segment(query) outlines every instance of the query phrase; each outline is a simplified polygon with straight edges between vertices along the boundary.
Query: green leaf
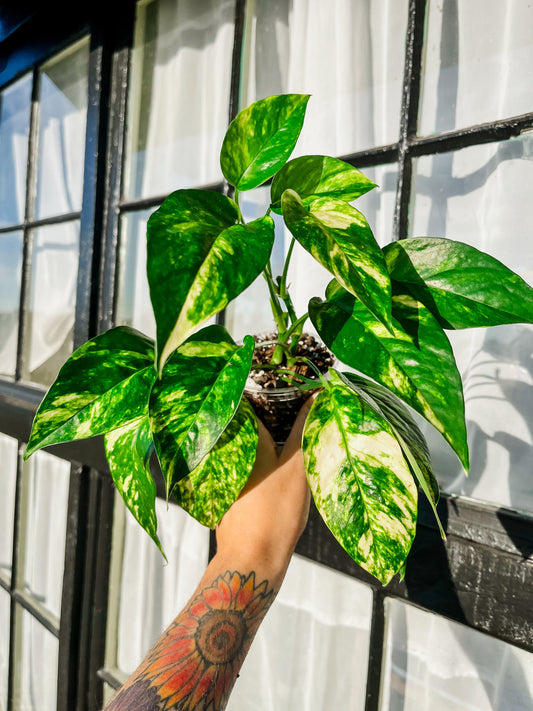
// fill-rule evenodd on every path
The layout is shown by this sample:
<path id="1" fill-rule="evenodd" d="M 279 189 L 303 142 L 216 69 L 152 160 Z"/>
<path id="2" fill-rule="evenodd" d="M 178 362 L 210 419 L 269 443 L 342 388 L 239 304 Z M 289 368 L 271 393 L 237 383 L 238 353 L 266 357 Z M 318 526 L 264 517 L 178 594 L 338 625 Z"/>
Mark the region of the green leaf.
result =
<path id="1" fill-rule="evenodd" d="M 156 449 L 165 479 L 168 493 L 179 480 L 191 473 L 214 446 L 236 412 L 250 368 L 255 342 L 251 336 L 246 336 L 242 347 L 235 346 L 228 352 L 228 342 L 210 344 L 201 332 L 193 337 L 193 344 L 206 343 L 202 355 L 186 355 L 190 348 L 190 341 L 179 348 L 166 363 L 161 380 L 155 382 L 150 399 L 150 414 L 152 430 Z M 221 327 L 212 326 L 203 330 L 209 333 L 224 331 Z"/>
<path id="2" fill-rule="evenodd" d="M 294 148 L 302 127 L 309 95 L 287 94 L 285 95 L 273 96 L 257 101 L 239 113 L 229 126 L 222 145 L 220 162 L 222 171 L 227 181 L 239 191 L 248 190 L 257 187 L 274 175 L 286 161 Z"/>
<path id="3" fill-rule="evenodd" d="M 410 467 L 413 475 L 425 494 L 432 509 L 443 539 L 445 539 L 445 533 L 436 508 L 439 498 L 439 487 L 431 466 L 430 457 L 426 441 L 420 429 L 408 410 L 399 399 L 388 390 L 380 385 L 351 373 L 340 373 L 341 380 L 351 387 L 388 421 Z"/>
<path id="4" fill-rule="evenodd" d="M 352 373 L 345 372 L 339 374 L 345 384 L 352 388 L 387 420 L 393 429 L 401 438 L 400 445 L 405 444 L 414 456 L 423 475 L 428 489 L 430 501 L 437 503 L 439 499 L 439 488 L 431 466 L 430 456 L 426 440 L 416 422 L 409 411 L 401 401 L 392 393 L 387 388 Z"/>
<path id="5" fill-rule="evenodd" d="M 106 455 L 111 475 L 116 486 L 127 507 L 137 521 L 157 545 L 162 554 L 166 558 L 157 535 L 157 523 L 155 507 L 156 489 L 149 467 L 150 454 L 153 449 L 149 420 L 147 416 L 129 423 L 105 435 L 104 439 Z"/>
<path id="6" fill-rule="evenodd" d="M 282 197 L 283 216 L 287 226 L 298 242 L 323 266 L 333 274 L 346 290 L 359 298 L 383 324 L 390 326 L 391 300 L 391 287 L 388 273 L 383 255 L 364 217 L 361 213 L 344 201 L 327 198 L 318 199 L 311 203 L 309 213 L 295 191 L 286 190 Z"/>
<path id="7" fill-rule="evenodd" d="M 274 225 L 271 217 L 264 217 L 245 225 L 237 224 L 238 211 L 233 201 L 217 193 L 198 190 L 181 190 L 171 194 L 148 221 L 148 253 L 147 270 L 151 298 L 157 325 L 157 362 L 160 373 L 169 355 L 202 323 L 225 307 L 229 302 L 248 287 L 262 271 L 269 258 L 274 240 Z"/>
<path id="8" fill-rule="evenodd" d="M 362 172 L 343 161 L 332 157 L 317 155 L 309 155 L 293 159 L 283 166 L 273 179 L 271 189 L 271 196 L 272 210 L 281 215 L 281 199 L 283 192 L 287 189 L 291 189 L 298 194 L 306 206 L 316 198 L 323 197 L 338 199 L 350 202 L 377 186 L 365 176 Z"/>
<path id="9" fill-rule="evenodd" d="M 46 446 L 90 437 L 108 432 L 137 419 L 144 414 L 155 377 L 153 341 L 132 328 L 120 326 L 99 335 L 85 343 L 68 358 L 43 400 L 36 414 L 25 455 L 26 459 L 38 449 Z"/>
<path id="10" fill-rule="evenodd" d="M 451 346 L 444 332 L 429 310 L 421 303 L 409 296 L 393 297 L 393 330 L 389 333 L 361 303 L 335 283 L 331 283 L 326 292 L 329 300 L 311 299 L 309 309 L 311 320 L 324 342 L 343 363 L 373 378 L 388 388 L 430 422 L 447 440 L 455 450 L 464 467 L 468 470 L 468 454 L 462 385 Z"/>
<path id="11" fill-rule="evenodd" d="M 178 502 L 188 513 L 205 526 L 214 528 L 238 496 L 247 480 L 255 461 L 258 437 L 257 420 L 251 407 L 244 398 L 240 404 L 234 417 L 222 434 L 213 448 L 193 471 L 174 485 L 172 493 Z"/>
<path id="12" fill-rule="evenodd" d="M 394 281 L 396 290 L 401 291 L 406 289 L 429 308 L 444 328 L 457 329 L 524 322 L 533 322 L 533 290 L 524 280 L 493 257 L 467 244 L 442 238 L 412 238 L 389 244 L 384 250 L 391 277 Z"/>
<path id="13" fill-rule="evenodd" d="M 355 561 L 386 585 L 401 568 L 409 551 L 415 534 L 417 513 L 417 490 L 401 449 L 386 420 L 352 389 L 345 385 L 335 371 L 330 371 L 331 377 L 329 384 L 317 397 L 306 420 L 303 436 L 303 449 L 306 472 L 316 505 L 327 525 L 344 548 Z"/>

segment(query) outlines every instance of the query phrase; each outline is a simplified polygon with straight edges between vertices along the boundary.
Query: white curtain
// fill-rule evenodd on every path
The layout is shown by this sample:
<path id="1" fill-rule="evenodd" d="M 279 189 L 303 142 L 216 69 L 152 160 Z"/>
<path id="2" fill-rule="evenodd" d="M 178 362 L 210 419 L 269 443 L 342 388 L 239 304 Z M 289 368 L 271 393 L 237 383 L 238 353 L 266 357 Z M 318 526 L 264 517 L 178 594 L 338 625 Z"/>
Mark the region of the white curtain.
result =
<path id="1" fill-rule="evenodd" d="M 234 0 L 160 0 L 139 5 L 133 61 L 127 150 L 126 195 L 131 198 L 165 194 L 179 188 L 204 185 L 221 179 L 219 156 L 222 139 L 227 126 L 233 38 Z"/>
<path id="2" fill-rule="evenodd" d="M 121 571 L 118 617 L 118 647 L 116 663 L 119 669 L 130 674 L 136 667 L 161 633 L 171 622 L 193 593 L 207 565 L 209 544 L 209 532 L 176 505 L 157 499 L 156 504 L 159 537 L 168 560 L 167 565 L 157 547 L 128 512 L 124 517 L 124 544 Z M 117 506 L 123 506 L 122 501 L 117 499 Z"/>
<path id="3" fill-rule="evenodd" d="M 278 595 L 260 628 L 245 661 L 228 705 L 228 711 L 311 711 L 337 709 L 360 711 L 365 703 L 372 597 L 370 589 L 349 577 L 298 556 L 294 555 Z"/>
<path id="4" fill-rule="evenodd" d="M 533 109 L 531 99 L 533 87 L 533 7 L 528 0 L 509 0 L 505 3 L 494 0 L 431 0 L 428 13 L 419 133 L 423 135 L 455 129 L 531 112 Z"/>
<path id="5" fill-rule="evenodd" d="M 384 675 L 385 683 L 380 707 L 382 711 L 502 711 L 529 711 L 533 706 L 533 655 L 505 643 L 436 615 L 422 611 L 390 598 L 387 602 L 388 620 L 387 624 Z"/>

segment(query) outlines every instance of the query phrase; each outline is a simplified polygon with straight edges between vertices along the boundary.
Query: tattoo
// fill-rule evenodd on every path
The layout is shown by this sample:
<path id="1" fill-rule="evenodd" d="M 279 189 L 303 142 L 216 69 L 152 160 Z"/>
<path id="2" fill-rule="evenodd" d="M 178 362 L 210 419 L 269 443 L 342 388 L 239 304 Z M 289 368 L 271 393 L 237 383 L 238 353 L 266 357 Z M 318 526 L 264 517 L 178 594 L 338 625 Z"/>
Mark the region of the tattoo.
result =
<path id="1" fill-rule="evenodd" d="M 224 709 L 234 682 L 254 636 L 274 597 L 274 591 L 270 589 L 266 580 L 256 586 L 254 573 L 245 576 L 227 571 L 199 593 L 164 633 L 132 678 L 123 688 L 108 707 L 108 711 L 208 711 L 220 711 Z"/>

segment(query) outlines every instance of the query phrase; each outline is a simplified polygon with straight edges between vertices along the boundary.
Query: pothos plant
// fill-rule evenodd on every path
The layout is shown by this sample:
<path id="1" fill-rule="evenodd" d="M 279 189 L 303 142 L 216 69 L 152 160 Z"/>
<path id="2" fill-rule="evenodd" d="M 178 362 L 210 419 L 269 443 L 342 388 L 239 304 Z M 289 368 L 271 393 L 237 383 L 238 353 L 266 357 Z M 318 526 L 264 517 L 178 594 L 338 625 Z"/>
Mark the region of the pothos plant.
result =
<path id="1" fill-rule="evenodd" d="M 443 434 L 467 471 L 468 459 L 462 383 L 445 330 L 533 321 L 533 291 L 521 278 L 492 257 L 468 245 L 443 238 L 416 238 L 393 242 L 380 249 L 364 216 L 350 203 L 376 186 L 352 165 L 332 157 L 311 154 L 288 161 L 302 127 L 308 96 L 291 94 L 264 98 L 242 111 L 229 126 L 221 150 L 221 169 L 235 197 L 208 190 L 180 189 L 170 195 L 149 219 L 147 230 L 147 273 L 157 332 L 155 341 L 130 327 L 119 326 L 97 336 L 77 349 L 63 366 L 36 414 L 25 457 L 48 445 L 103 434 L 110 473 L 129 510 L 160 548 L 155 509 L 156 488 L 148 464 L 155 446 L 168 493 L 204 525 L 215 526 L 243 488 L 255 461 L 258 436 L 257 418 L 243 394 L 256 342 L 249 334 L 237 345 L 222 325 L 201 326 L 245 290 L 261 273 L 266 279 L 277 335 L 271 366 L 291 380 L 291 367 L 300 359 L 295 349 L 307 317 L 339 362 L 351 369 L 331 368 L 326 376 L 316 373 L 321 389 L 307 417 L 302 442 L 307 477 L 318 509 L 336 538 L 354 560 L 385 584 L 403 567 L 415 534 L 419 487 L 434 510 L 439 494 L 424 438 L 410 411 L 410 407 Z M 295 314 L 287 282 L 288 264 L 296 241 L 333 275 L 324 297 L 311 298 L 306 315 Z M 240 194 L 271 180 L 271 204 L 264 216 L 246 223 L 240 209 Z M 269 260 L 274 242 L 274 222 L 270 213 L 280 214 L 292 237 L 282 274 L 274 277 Z M 303 377 L 293 384 L 304 389 L 317 386 L 317 382 Z"/>

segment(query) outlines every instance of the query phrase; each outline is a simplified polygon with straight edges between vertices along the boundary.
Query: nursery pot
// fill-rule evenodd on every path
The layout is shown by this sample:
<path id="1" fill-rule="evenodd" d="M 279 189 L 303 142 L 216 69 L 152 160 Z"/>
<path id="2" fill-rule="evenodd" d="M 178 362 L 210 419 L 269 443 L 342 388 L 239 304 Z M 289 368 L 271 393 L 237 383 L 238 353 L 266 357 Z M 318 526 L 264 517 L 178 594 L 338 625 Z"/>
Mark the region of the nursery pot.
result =
<path id="1" fill-rule="evenodd" d="M 259 418 L 270 432 L 276 444 L 281 447 L 286 441 L 297 415 L 303 404 L 315 390 L 302 390 L 292 385 L 288 385 L 278 377 L 256 380 L 252 374 L 246 382 L 244 393 Z M 300 338 L 297 355 L 307 357 L 321 373 L 325 374 L 330 366 L 334 364 L 334 357 L 325 346 L 305 332 Z M 253 361 L 260 364 L 269 362 L 268 348 L 274 349 L 272 345 L 276 338 L 275 332 L 254 336 L 257 346 Z M 311 371 L 305 373 L 307 378 L 315 379 L 316 374 Z M 263 341 L 266 350 L 261 354 Z M 317 377 L 317 389 L 321 387 Z"/>
<path id="2" fill-rule="evenodd" d="M 276 444 L 281 447 L 286 441 L 298 413 L 303 404 L 313 391 L 304 391 L 292 386 L 272 388 L 264 388 L 249 378 L 246 384 L 244 393 L 259 418 L 270 432 Z"/>

